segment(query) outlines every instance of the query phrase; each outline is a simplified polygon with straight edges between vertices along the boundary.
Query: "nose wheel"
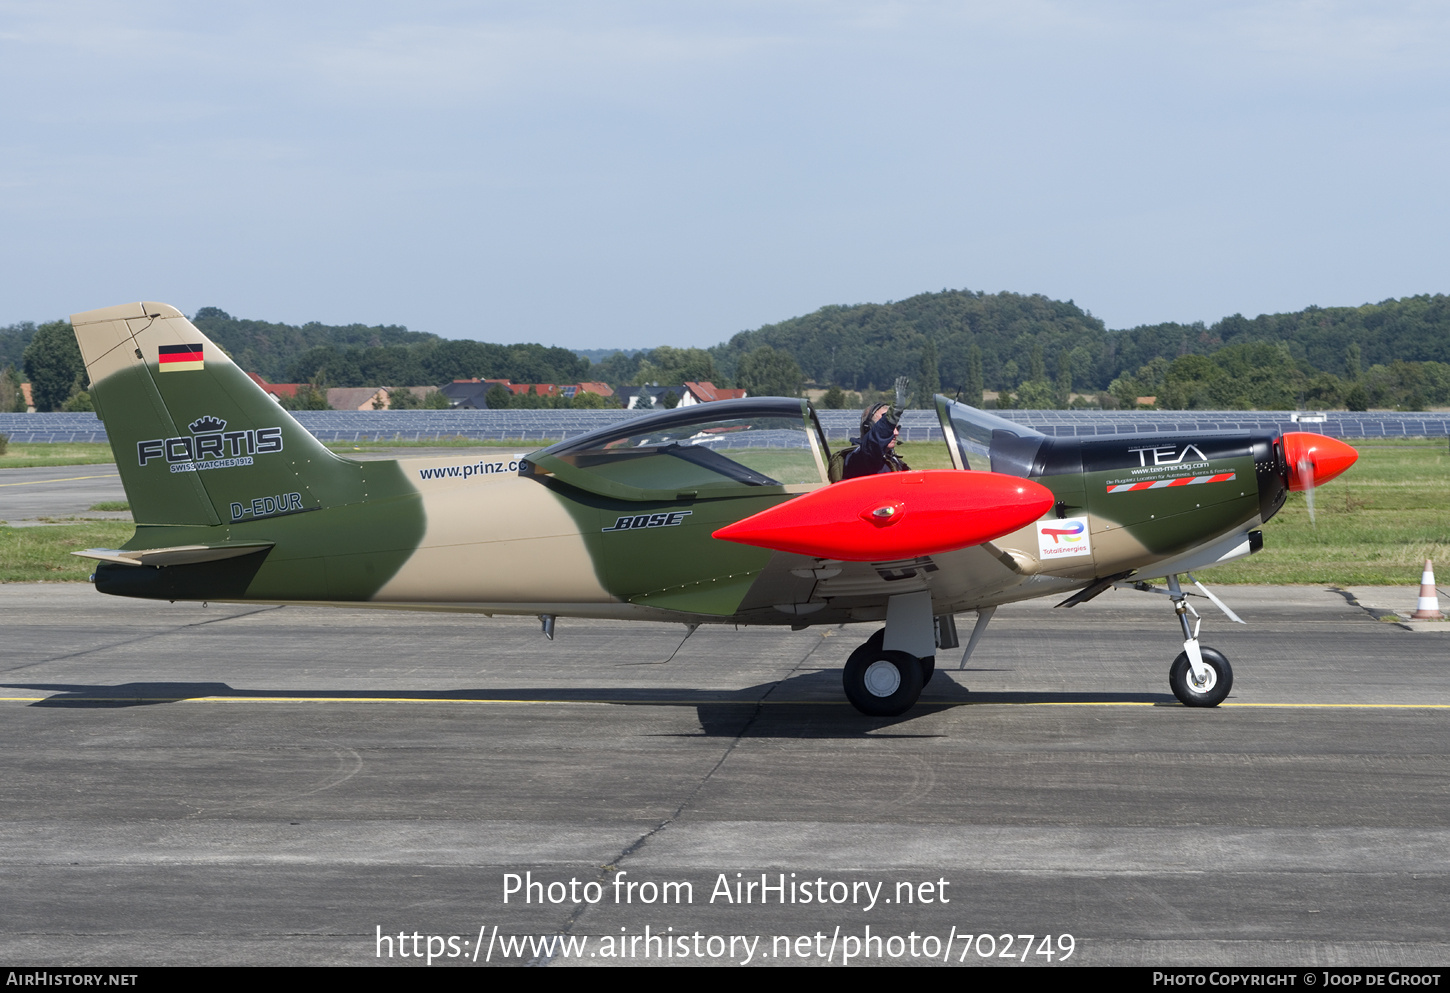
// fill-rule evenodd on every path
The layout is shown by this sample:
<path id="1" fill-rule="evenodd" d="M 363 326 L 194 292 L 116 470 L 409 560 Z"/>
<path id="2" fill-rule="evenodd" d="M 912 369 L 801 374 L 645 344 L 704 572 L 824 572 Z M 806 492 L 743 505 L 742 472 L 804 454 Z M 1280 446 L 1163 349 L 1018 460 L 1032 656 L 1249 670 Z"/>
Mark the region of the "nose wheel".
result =
<path id="1" fill-rule="evenodd" d="M 1227 697 L 1232 687 L 1233 673 L 1227 658 L 1217 650 L 1205 646 L 1200 648 L 1201 664 L 1200 673 L 1195 674 L 1187 651 L 1179 654 L 1170 667 L 1170 685 L 1175 697 L 1186 706 L 1197 707 L 1214 707 Z"/>

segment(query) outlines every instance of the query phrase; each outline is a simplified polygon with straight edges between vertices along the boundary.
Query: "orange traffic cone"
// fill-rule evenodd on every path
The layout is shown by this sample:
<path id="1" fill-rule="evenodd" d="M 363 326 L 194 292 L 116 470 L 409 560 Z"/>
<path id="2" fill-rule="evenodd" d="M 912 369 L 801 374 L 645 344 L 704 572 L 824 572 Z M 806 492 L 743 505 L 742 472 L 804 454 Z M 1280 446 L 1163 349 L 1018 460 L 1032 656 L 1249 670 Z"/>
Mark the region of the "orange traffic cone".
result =
<path id="1" fill-rule="evenodd" d="M 1439 609 L 1433 567 L 1431 560 L 1427 559 L 1423 570 L 1421 586 L 1416 611 L 1409 616 L 1411 620 L 1443 620 L 1444 616 Z"/>

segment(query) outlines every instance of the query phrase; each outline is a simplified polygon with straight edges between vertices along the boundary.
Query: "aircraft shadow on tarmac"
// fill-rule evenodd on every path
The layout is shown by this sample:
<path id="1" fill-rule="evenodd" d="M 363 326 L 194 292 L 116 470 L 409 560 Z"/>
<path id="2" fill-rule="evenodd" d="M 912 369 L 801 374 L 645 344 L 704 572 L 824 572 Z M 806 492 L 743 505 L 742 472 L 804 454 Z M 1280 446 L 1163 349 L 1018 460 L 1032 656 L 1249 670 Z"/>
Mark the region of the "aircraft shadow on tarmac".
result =
<path id="1" fill-rule="evenodd" d="M 1170 693 L 1118 692 L 973 692 L 942 676 L 933 680 L 917 706 L 897 717 L 864 717 L 842 699 L 837 670 L 821 670 L 792 675 L 782 680 L 729 690 L 667 687 L 527 687 L 447 690 L 241 689 L 219 682 L 135 682 L 116 684 L 32 683 L 1 684 L 5 689 L 49 692 L 53 694 L 29 705 L 38 708 L 116 708 L 157 705 L 213 697 L 236 701 L 248 700 L 305 703 L 319 701 L 460 702 L 601 703 L 622 706 L 695 707 L 701 730 L 680 737 L 855 737 L 871 734 L 948 708 L 983 705 L 1104 703 L 1180 706 Z"/>

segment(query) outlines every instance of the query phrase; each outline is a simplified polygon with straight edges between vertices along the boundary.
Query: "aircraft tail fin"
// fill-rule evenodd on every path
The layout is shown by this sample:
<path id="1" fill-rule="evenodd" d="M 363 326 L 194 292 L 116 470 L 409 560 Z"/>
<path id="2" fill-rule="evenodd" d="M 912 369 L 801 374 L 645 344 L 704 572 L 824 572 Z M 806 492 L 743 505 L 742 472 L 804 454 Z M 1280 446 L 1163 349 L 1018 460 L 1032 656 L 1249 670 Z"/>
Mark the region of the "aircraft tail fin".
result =
<path id="1" fill-rule="evenodd" d="M 145 301 L 71 315 L 72 322 L 91 383 L 92 397 L 106 428 L 136 523 L 165 525 L 216 525 L 311 510 L 366 496 L 359 464 L 333 455 L 173 306 Z"/>

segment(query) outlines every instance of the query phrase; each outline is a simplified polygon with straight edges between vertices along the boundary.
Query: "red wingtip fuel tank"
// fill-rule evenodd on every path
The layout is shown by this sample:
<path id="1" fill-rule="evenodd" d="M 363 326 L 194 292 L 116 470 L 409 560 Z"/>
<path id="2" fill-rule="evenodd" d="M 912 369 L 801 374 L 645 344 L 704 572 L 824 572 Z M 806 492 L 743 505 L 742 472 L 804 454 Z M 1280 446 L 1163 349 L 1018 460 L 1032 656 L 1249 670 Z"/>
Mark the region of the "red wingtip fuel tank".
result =
<path id="1" fill-rule="evenodd" d="M 713 532 L 713 537 L 776 550 L 847 561 L 883 561 L 942 552 L 972 546 L 1005 535 L 1035 521 L 1053 506 L 1054 496 L 1046 487 L 1026 479 L 997 473 L 945 470 L 887 473 L 843 481 L 773 507 Z"/>
<path id="2" fill-rule="evenodd" d="M 1355 449 L 1339 440 L 1318 434 L 1305 432 L 1289 432 L 1282 436 L 1288 471 L 1289 489 L 1298 492 L 1324 484 L 1346 471 L 1357 461 L 1358 454 Z"/>

